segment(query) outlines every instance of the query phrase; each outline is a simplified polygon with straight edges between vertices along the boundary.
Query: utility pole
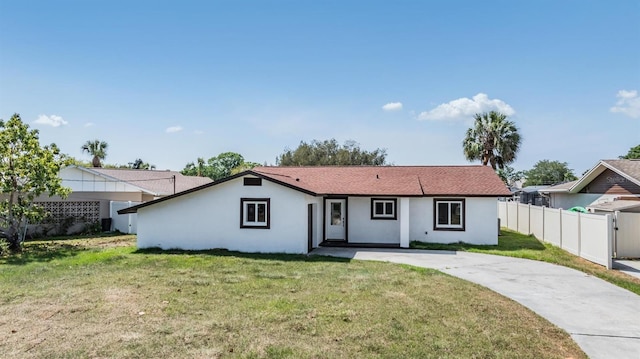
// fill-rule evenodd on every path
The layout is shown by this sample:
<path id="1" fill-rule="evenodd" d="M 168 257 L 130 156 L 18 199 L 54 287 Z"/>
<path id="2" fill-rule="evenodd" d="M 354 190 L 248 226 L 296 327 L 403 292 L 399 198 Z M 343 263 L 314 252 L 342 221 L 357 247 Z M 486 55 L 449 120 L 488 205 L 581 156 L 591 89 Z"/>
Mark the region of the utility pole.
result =
<path id="1" fill-rule="evenodd" d="M 177 193 L 176 192 L 176 176 L 174 175 L 172 176 L 173 186 L 173 194 Z"/>

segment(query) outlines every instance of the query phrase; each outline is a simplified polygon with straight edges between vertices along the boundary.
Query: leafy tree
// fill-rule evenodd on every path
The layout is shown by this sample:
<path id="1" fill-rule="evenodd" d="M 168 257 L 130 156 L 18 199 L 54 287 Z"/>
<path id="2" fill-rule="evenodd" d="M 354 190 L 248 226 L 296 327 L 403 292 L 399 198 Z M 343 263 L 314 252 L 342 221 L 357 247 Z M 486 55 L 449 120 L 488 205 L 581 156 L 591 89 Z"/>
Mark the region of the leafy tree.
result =
<path id="1" fill-rule="evenodd" d="M 101 160 L 104 160 L 106 156 L 106 152 L 108 145 L 105 141 L 101 141 L 97 140 L 91 141 L 87 141 L 81 148 L 83 152 L 86 152 L 93 156 L 92 163 L 93 167 L 102 167 Z"/>
<path id="2" fill-rule="evenodd" d="M 503 181 L 506 185 L 511 186 L 515 185 L 516 182 L 524 178 L 527 172 L 523 171 L 515 171 L 515 169 L 507 165 L 505 165 L 503 169 L 499 169 L 496 171 L 498 175 Z"/>
<path id="3" fill-rule="evenodd" d="M 42 207 L 34 203 L 34 199 L 45 192 L 50 196 L 57 195 L 65 198 L 71 190 L 62 186 L 62 181 L 59 175 L 60 168 L 72 163 L 67 157 L 59 152 L 58 147 L 54 144 L 41 147 L 39 141 L 38 130 L 30 130 L 28 125 L 22 122 L 19 114 L 15 114 L 6 122 L 0 120 L 0 188 L 2 194 L 0 204 L 0 236 L 7 241 L 11 250 L 19 251 L 23 242 L 27 224 L 40 220 L 45 215 Z"/>
<path id="4" fill-rule="evenodd" d="M 386 149 L 376 149 L 370 152 L 365 150 L 360 149 L 359 144 L 352 140 L 346 141 L 341 147 L 335 139 L 330 140 L 320 141 L 314 140 L 310 143 L 301 141 L 299 146 L 294 150 L 287 149 L 276 160 L 276 164 L 280 166 L 313 166 L 350 165 L 374 165 L 376 166 L 385 165 L 386 161 Z"/>
<path id="5" fill-rule="evenodd" d="M 541 160 L 536 163 L 532 169 L 526 172 L 526 179 L 525 186 L 540 185 L 550 185 L 575 180 L 577 179 L 572 170 L 568 168 L 568 164 L 564 162 L 545 160 Z"/>
<path id="6" fill-rule="evenodd" d="M 473 117 L 475 118 L 474 127 L 468 129 L 463 144 L 464 155 L 468 161 L 480 160 L 483 166 L 490 164 L 494 170 L 498 168 L 502 169 L 506 165 L 512 163 L 516 158 L 521 142 L 521 137 L 518 132 L 517 128 L 513 122 L 507 120 L 507 116 L 498 112 L 492 111 L 488 113 L 477 114 Z"/>
<path id="7" fill-rule="evenodd" d="M 640 159 L 640 145 L 637 145 L 637 146 L 630 148 L 630 149 L 627 154 L 623 156 L 619 156 L 620 159 Z"/>
<path id="8" fill-rule="evenodd" d="M 156 166 L 143 161 L 143 160 L 139 158 L 134 161 L 135 162 L 131 162 L 128 164 L 128 168 L 134 169 L 145 170 L 152 170 L 156 168 Z"/>
<path id="9" fill-rule="evenodd" d="M 258 165 L 257 163 L 249 162 L 245 162 L 243 156 L 237 153 L 231 152 L 226 152 L 210 158 L 206 161 L 202 158 L 197 159 L 196 163 L 192 162 L 188 163 L 181 172 L 182 174 L 186 175 L 208 177 L 214 180 L 217 180 L 239 172 L 243 170 L 250 169 Z"/>

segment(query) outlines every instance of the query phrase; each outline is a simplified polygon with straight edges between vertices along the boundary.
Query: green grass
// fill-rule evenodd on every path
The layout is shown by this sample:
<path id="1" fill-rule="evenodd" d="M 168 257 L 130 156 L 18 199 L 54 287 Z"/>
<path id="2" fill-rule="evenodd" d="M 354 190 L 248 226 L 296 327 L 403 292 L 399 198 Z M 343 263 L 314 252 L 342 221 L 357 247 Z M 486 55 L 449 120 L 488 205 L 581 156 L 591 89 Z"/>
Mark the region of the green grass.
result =
<path id="1" fill-rule="evenodd" d="M 539 241 L 532 235 L 525 235 L 503 228 L 502 227 L 497 246 L 484 246 L 461 243 L 447 244 L 439 244 L 419 242 L 412 242 L 410 248 L 436 250 L 442 250 L 465 251 L 523 258 L 547 262 L 556 264 L 579 270 L 602 279 L 640 295 L 640 279 L 636 278 L 615 270 L 608 270 L 602 266 L 588 261 L 572 254 L 556 246 Z"/>
<path id="2" fill-rule="evenodd" d="M 196 358 L 384 358 L 582 358 L 586 357 L 566 333 L 520 305 L 487 289 L 433 270 L 395 264 L 313 256 L 244 254 L 221 251 L 189 252 L 134 249 L 131 235 L 120 237 L 27 243 L 22 254 L 0 258 L 0 353 L 7 357 L 70 358 L 100 357 L 119 358 L 175 357 Z"/>

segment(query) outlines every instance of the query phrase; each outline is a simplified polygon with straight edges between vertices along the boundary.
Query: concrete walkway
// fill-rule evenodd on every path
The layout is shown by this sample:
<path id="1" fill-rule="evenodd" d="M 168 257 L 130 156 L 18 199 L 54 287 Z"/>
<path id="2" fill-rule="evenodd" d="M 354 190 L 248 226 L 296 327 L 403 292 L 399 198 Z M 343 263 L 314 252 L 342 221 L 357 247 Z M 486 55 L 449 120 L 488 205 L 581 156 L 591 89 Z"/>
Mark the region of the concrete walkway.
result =
<path id="1" fill-rule="evenodd" d="M 436 269 L 448 274 L 479 284 L 514 300 L 527 307 L 569 333 L 575 341 L 591 359 L 625 358 L 640 359 L 640 296 L 582 272 L 553 264 L 523 259 L 474 253 L 462 252 L 392 249 L 326 248 L 317 248 L 311 254 L 367 260 L 386 261 Z"/>
<path id="2" fill-rule="evenodd" d="M 632 276 L 640 278 L 640 260 L 613 260 L 613 268 Z"/>

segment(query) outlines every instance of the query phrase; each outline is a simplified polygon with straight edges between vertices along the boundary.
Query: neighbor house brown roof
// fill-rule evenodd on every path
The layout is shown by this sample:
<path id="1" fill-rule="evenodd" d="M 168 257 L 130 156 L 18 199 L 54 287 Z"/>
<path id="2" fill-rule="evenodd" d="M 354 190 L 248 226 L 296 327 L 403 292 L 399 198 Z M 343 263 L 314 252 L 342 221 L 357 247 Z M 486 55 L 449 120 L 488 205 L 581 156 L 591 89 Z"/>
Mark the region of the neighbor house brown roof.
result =
<path id="1" fill-rule="evenodd" d="M 491 168 L 486 166 L 334 166 L 330 167 L 258 167 L 253 169 L 254 172 L 269 178 L 321 195 L 357 195 L 400 196 L 435 196 L 439 195 L 454 196 L 511 196 L 510 192 L 505 185 Z"/>
<path id="2" fill-rule="evenodd" d="M 148 170 L 119 169 L 97 168 L 84 168 L 84 169 L 113 179 L 118 181 L 125 182 L 157 196 L 162 196 L 169 195 L 187 190 L 196 187 L 213 182 L 209 177 L 184 176 L 179 172 L 174 171 Z M 175 193 L 174 190 L 174 178 L 175 180 Z"/>

